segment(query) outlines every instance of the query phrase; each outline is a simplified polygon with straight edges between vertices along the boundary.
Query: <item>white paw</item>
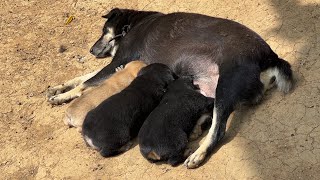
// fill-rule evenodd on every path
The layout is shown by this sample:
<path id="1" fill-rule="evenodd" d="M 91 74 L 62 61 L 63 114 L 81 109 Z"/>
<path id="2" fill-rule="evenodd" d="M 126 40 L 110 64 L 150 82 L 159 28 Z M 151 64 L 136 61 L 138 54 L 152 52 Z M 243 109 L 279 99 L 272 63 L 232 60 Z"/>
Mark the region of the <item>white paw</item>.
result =
<path id="1" fill-rule="evenodd" d="M 202 151 L 202 152 L 198 150 L 191 155 L 185 160 L 184 165 L 185 166 L 189 169 L 193 168 L 197 168 L 204 160 L 206 156 L 206 151 Z"/>
<path id="2" fill-rule="evenodd" d="M 120 71 L 124 69 L 124 67 L 125 66 L 121 65 L 115 69 L 116 72 Z"/>
<path id="3" fill-rule="evenodd" d="M 54 105 L 59 105 L 65 103 L 74 99 L 80 96 L 82 94 L 78 94 L 72 95 L 71 93 L 67 92 L 67 93 L 51 96 L 48 100 L 48 102 Z"/>
<path id="4" fill-rule="evenodd" d="M 63 103 L 67 101 L 66 99 L 61 97 L 61 93 L 60 95 L 56 95 L 49 97 L 48 102 L 54 105 L 58 105 Z"/>
<path id="5" fill-rule="evenodd" d="M 73 87 L 64 86 L 63 84 L 61 85 L 60 85 L 53 87 L 49 87 L 47 91 L 47 94 L 46 94 L 48 98 L 52 97 L 53 96 L 58 95 L 65 92 Z"/>

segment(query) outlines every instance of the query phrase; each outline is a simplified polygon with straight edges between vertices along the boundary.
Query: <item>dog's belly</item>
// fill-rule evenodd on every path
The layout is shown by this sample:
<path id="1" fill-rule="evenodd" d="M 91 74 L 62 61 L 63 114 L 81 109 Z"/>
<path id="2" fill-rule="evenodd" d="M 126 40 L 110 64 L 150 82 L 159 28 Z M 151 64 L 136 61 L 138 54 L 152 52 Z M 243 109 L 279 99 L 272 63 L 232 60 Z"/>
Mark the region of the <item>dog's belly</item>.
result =
<path id="1" fill-rule="evenodd" d="M 217 85 L 218 84 L 219 74 L 219 68 L 217 64 L 213 63 L 204 63 L 200 65 L 200 70 L 204 70 L 198 74 L 195 75 L 194 84 L 199 86 L 200 90 L 200 93 L 204 95 L 205 96 L 215 98 Z"/>

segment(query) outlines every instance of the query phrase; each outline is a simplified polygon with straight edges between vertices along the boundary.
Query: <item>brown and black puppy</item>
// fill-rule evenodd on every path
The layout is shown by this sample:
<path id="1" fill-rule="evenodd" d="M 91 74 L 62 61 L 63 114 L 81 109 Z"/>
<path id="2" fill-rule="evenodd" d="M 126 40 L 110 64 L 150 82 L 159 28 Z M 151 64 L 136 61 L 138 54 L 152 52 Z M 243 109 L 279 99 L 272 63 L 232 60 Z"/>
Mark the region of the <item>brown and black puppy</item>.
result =
<path id="1" fill-rule="evenodd" d="M 84 139 L 88 145 L 98 150 L 102 156 L 106 157 L 116 155 L 124 151 L 128 150 L 131 145 L 131 140 L 136 137 L 145 119 L 150 113 L 159 103 L 169 83 L 174 80 L 174 75 L 170 69 L 164 64 L 155 63 L 142 68 L 138 75 L 127 88 L 105 100 L 98 106 L 88 113 L 84 121 L 82 131 Z"/>
<path id="2" fill-rule="evenodd" d="M 148 117 L 141 128 L 138 137 L 139 144 L 142 155 L 149 160 L 153 162 L 156 161 L 165 160 L 173 166 L 183 162 L 187 158 L 184 154 L 188 141 L 188 139 L 198 120 L 202 115 L 211 111 L 214 105 L 214 99 L 206 97 L 199 93 L 193 84 L 193 80 L 190 78 L 180 78 L 169 84 L 167 91 L 160 103 L 152 112 Z"/>
<path id="3" fill-rule="evenodd" d="M 86 115 L 91 110 L 99 105 L 104 100 L 117 93 L 118 93 L 129 85 L 134 79 L 142 68 L 146 66 L 145 62 L 139 61 L 132 61 L 126 65 L 124 69 L 118 71 L 109 78 L 103 82 L 100 86 L 92 88 L 87 91 L 85 91 L 83 95 L 73 101 L 66 111 L 66 116 L 64 122 L 67 125 L 74 127 L 76 127 L 79 132 L 81 132 L 82 125 Z"/>

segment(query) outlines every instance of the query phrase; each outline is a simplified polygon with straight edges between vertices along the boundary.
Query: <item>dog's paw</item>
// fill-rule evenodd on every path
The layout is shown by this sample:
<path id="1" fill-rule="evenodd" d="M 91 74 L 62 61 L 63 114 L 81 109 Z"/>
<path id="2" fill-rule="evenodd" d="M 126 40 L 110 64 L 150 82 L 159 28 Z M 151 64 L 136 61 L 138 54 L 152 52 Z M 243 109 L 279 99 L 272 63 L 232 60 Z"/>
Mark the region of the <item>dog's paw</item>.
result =
<path id="1" fill-rule="evenodd" d="M 206 156 L 206 151 L 202 151 L 198 149 L 198 150 L 191 155 L 185 160 L 184 165 L 185 166 L 189 169 L 196 168 L 203 162 Z"/>
<path id="2" fill-rule="evenodd" d="M 71 87 L 69 87 L 62 84 L 63 85 L 59 85 L 54 87 L 49 87 L 47 91 L 47 98 L 50 98 L 56 95 L 58 95 L 64 93 L 69 90 L 73 88 Z"/>
<path id="3" fill-rule="evenodd" d="M 60 94 L 49 97 L 48 102 L 54 105 L 60 105 L 67 102 L 72 100 L 80 96 L 81 95 L 72 95 L 72 94 L 68 92 L 66 93 Z"/>
<path id="4" fill-rule="evenodd" d="M 115 69 L 116 72 L 120 71 L 124 69 L 124 67 L 125 66 L 121 65 Z"/>
<path id="5" fill-rule="evenodd" d="M 48 101 L 49 103 L 54 105 L 58 105 L 62 104 L 67 101 L 68 100 L 66 100 L 59 95 L 54 95 L 50 97 L 48 97 Z"/>
<path id="6" fill-rule="evenodd" d="M 49 87 L 47 90 L 46 94 L 47 98 L 49 98 L 57 94 L 58 93 L 58 89 L 57 89 L 54 87 Z"/>

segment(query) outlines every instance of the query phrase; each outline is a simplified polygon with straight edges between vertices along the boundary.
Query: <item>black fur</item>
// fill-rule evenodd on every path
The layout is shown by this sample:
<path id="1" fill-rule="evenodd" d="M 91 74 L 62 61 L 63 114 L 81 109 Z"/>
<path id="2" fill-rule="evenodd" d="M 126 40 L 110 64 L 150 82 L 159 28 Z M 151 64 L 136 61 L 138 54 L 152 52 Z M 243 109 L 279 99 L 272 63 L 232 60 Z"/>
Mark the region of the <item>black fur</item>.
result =
<path id="1" fill-rule="evenodd" d="M 184 152 L 188 142 L 188 138 L 194 127 L 198 119 L 205 113 L 211 112 L 213 108 L 214 102 L 214 98 L 208 98 L 196 91 L 191 78 L 180 78 L 169 84 L 167 92 L 163 97 L 159 105 L 153 110 L 144 123 L 139 132 L 138 139 L 141 153 L 144 157 L 153 162 L 154 160 L 148 158 L 148 154 L 153 151 L 160 157 L 160 160 L 167 160 L 167 162 L 173 166 L 177 165 L 185 160 Z"/>
<path id="2" fill-rule="evenodd" d="M 136 137 L 142 124 L 151 111 L 157 106 L 165 92 L 165 89 L 169 82 L 173 81 L 174 77 L 172 71 L 166 66 L 162 64 L 153 64 L 146 67 L 142 68 L 137 77 L 130 85 L 119 93 L 110 97 L 88 113 L 83 124 L 83 135 L 91 139 L 94 146 L 95 146 L 100 150 L 100 154 L 105 157 L 116 155 L 122 152 L 121 147 L 128 143 L 132 138 Z"/>

